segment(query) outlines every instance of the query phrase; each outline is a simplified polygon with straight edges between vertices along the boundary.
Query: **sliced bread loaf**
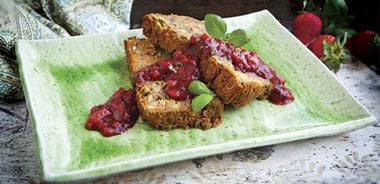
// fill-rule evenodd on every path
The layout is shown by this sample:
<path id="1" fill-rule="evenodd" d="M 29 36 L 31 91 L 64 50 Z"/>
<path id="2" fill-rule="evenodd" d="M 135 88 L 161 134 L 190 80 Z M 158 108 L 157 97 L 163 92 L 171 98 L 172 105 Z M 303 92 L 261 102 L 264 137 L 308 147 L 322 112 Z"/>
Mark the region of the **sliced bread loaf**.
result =
<path id="1" fill-rule="evenodd" d="M 262 99 L 266 99 L 270 92 L 273 86 L 270 81 L 257 76 L 235 70 L 231 61 L 213 54 L 208 57 L 201 57 L 200 69 L 203 79 L 225 104 L 231 104 L 237 107 L 240 107 L 248 104 L 256 98 Z M 166 51 L 171 52 L 178 49 L 182 51 L 186 50 L 190 44 L 191 35 L 200 35 L 206 33 L 204 26 L 202 22 L 191 17 L 174 15 L 165 15 L 153 13 L 144 16 L 143 23 L 143 33 L 150 39 Z"/>

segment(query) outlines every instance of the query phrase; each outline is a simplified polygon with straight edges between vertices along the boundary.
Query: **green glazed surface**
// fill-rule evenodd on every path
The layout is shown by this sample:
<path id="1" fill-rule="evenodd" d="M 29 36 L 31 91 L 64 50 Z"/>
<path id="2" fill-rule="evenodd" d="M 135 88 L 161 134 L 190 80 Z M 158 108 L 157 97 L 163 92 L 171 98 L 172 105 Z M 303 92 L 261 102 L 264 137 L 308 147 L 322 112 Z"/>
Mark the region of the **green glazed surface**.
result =
<path id="1" fill-rule="evenodd" d="M 253 39 L 244 47 L 256 51 L 272 67 L 287 80 L 286 86 L 292 89 L 296 101 L 286 106 L 277 106 L 265 101 L 255 101 L 243 108 L 226 107 L 223 124 L 218 127 L 205 131 L 197 129 L 161 131 L 152 128 L 146 123 L 139 120 L 134 127 L 123 134 L 108 138 L 95 131 L 85 130 L 85 123 L 92 106 L 104 103 L 119 87 L 130 88 L 132 84 L 127 69 L 123 40 L 136 35 L 141 36 L 141 30 L 133 30 L 125 32 L 76 37 L 52 40 L 34 41 L 19 41 L 17 45 L 17 55 L 25 93 L 34 128 L 39 156 L 42 167 L 43 179 L 47 181 L 68 181 L 98 177 L 123 171 L 127 171 L 192 158 L 242 149 L 315 137 L 332 135 L 361 128 L 371 124 L 376 120 L 363 106 L 358 103 L 336 79 L 332 73 L 267 11 L 226 19 L 229 29 L 244 28 Z"/>

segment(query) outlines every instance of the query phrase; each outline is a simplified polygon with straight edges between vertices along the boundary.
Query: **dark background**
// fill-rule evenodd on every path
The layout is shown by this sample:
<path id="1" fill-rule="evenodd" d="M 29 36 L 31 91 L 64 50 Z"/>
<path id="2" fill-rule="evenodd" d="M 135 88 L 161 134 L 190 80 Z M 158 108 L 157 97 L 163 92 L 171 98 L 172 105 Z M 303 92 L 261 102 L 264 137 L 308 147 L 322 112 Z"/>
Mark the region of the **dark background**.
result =
<path id="1" fill-rule="evenodd" d="M 299 8 L 302 7 L 302 0 L 173 0 L 169 1 L 147 0 L 134 0 L 131 16 L 131 24 L 133 28 L 137 28 L 141 26 L 142 18 L 144 14 L 153 12 L 158 13 L 170 14 L 171 13 L 191 16 L 202 20 L 205 14 L 212 13 L 225 17 L 240 15 L 260 10 L 267 9 L 288 28 L 291 24 L 291 21 Z M 349 13 L 355 16 L 352 26 L 357 30 L 372 29 L 379 33 L 380 13 L 380 0 L 346 0 L 349 7 Z M 324 4 L 324 0 L 313 0 L 320 4 Z"/>
<path id="2" fill-rule="evenodd" d="M 132 7 L 131 20 L 131 24 L 133 28 L 140 27 L 143 15 L 147 13 L 153 13 L 151 12 L 168 14 L 172 13 L 182 15 L 186 15 L 191 16 L 198 19 L 203 20 L 204 16 L 209 13 L 213 13 L 219 15 L 223 17 L 227 17 L 245 14 L 265 9 L 268 9 L 275 17 L 283 22 L 283 24 L 288 25 L 292 18 L 293 17 L 287 0 L 176 0 L 168 1 L 146 0 L 135 0 Z"/>
<path id="3" fill-rule="evenodd" d="M 380 0 L 346 0 L 347 3 L 349 7 L 349 13 L 355 16 L 353 23 L 353 27 L 357 30 L 359 31 L 369 29 L 375 30 L 378 34 L 380 30 Z"/>

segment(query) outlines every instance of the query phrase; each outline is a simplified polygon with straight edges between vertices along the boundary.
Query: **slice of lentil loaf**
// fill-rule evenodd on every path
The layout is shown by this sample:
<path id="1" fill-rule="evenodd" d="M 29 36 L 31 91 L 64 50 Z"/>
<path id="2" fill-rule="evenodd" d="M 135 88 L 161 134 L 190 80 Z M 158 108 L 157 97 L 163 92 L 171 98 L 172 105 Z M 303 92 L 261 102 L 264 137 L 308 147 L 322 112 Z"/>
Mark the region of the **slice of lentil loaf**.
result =
<path id="1" fill-rule="evenodd" d="M 225 104 L 232 104 L 233 106 L 240 107 L 248 104 L 256 98 L 261 99 L 266 99 L 273 87 L 270 81 L 264 79 L 257 76 L 235 70 L 230 61 L 215 55 L 211 55 L 211 57 L 201 58 L 200 67 L 200 71 L 203 79 L 209 86 Z M 192 35 L 199 35 L 206 33 L 203 22 L 190 17 L 174 15 L 165 15 L 154 13 L 144 15 L 143 24 L 143 34 L 166 51 L 171 52 L 177 50 L 184 51 L 190 44 L 190 39 Z"/>
<path id="2" fill-rule="evenodd" d="M 144 15 L 142 24 L 143 30 L 144 35 L 151 39 L 154 43 L 158 45 L 165 50 L 170 53 L 174 51 L 179 50 L 183 51 L 190 45 L 189 40 L 192 35 L 199 35 L 205 33 L 206 31 L 201 21 L 187 16 L 180 16 L 172 14 L 170 15 L 166 15 L 154 13 Z"/>
<path id="3" fill-rule="evenodd" d="M 127 55 L 128 62 L 127 63 L 131 78 L 134 78 L 135 74 L 140 70 L 145 67 L 153 64 L 157 62 L 157 60 L 170 58 L 171 55 L 167 53 L 162 49 L 154 44 L 149 40 L 144 38 L 140 38 L 132 37 L 124 41 L 125 46 L 125 50 Z"/>
<path id="4" fill-rule="evenodd" d="M 143 120 L 149 122 L 154 127 L 165 130 L 169 130 L 176 127 L 189 128 L 196 128 L 207 129 L 215 127 L 222 123 L 224 104 L 216 97 L 204 108 L 199 112 L 193 112 L 191 109 L 191 100 L 181 101 L 177 101 L 172 99 L 167 95 L 163 91 L 165 84 L 163 81 L 147 82 L 141 85 L 136 85 L 137 99 L 137 104 Z"/>
<path id="5" fill-rule="evenodd" d="M 200 62 L 200 71 L 203 78 L 206 82 L 215 92 L 222 101 L 226 104 L 231 104 L 236 107 L 241 107 L 246 105 L 253 101 L 256 98 L 262 99 L 266 99 L 273 86 L 269 80 L 266 80 L 255 75 L 236 71 L 232 64 L 224 58 L 217 56 L 212 56 L 207 58 L 202 58 Z"/>
<path id="6" fill-rule="evenodd" d="M 142 119 L 158 129 L 169 130 L 176 127 L 189 128 L 195 128 L 208 129 L 217 126 L 222 123 L 224 107 L 224 104 L 216 97 L 204 108 L 199 112 L 196 113 L 191 110 L 191 100 L 183 101 L 177 101 L 172 99 L 164 92 L 165 82 L 163 81 L 151 81 L 149 82 L 145 82 L 141 84 L 136 84 L 136 92 L 137 104 L 141 114 Z M 164 53 L 162 49 L 157 48 L 154 43 L 147 39 L 129 38 L 125 42 L 128 66 L 132 77 L 141 69 L 157 62 L 158 60 L 168 58 L 168 54 Z"/>

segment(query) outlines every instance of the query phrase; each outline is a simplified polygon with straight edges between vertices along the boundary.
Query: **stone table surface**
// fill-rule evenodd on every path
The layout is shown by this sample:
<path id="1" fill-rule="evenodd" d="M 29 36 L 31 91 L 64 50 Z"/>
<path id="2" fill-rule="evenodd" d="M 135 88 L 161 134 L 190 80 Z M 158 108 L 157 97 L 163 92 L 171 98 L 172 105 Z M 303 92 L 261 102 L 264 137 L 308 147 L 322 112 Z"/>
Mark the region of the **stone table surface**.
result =
<path id="1" fill-rule="evenodd" d="M 311 139 L 250 149 L 219 155 L 173 163 L 137 171 L 124 173 L 97 180 L 96 183 L 111 183 L 115 182 L 134 183 L 248 183 L 256 182 L 264 183 L 281 183 L 285 182 L 298 183 L 380 183 L 380 121 L 372 126 L 351 132 L 329 137 Z M 8 104 L 0 101 L 0 183 L 40 183 L 38 159 L 35 150 L 35 145 L 32 128 L 25 102 L 20 102 Z M 337 77 L 350 92 L 378 119 L 380 119 L 380 77 L 368 68 L 360 63 L 346 65 L 338 72 Z"/>

